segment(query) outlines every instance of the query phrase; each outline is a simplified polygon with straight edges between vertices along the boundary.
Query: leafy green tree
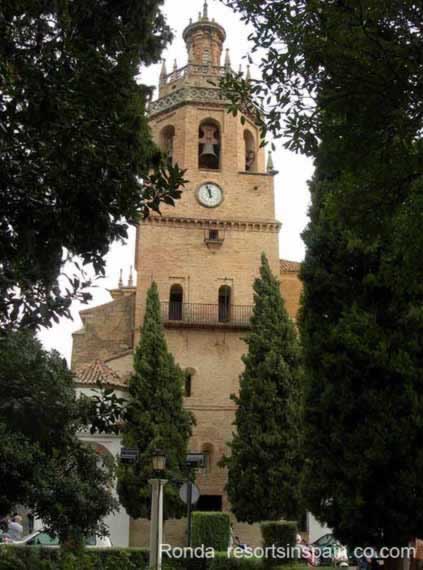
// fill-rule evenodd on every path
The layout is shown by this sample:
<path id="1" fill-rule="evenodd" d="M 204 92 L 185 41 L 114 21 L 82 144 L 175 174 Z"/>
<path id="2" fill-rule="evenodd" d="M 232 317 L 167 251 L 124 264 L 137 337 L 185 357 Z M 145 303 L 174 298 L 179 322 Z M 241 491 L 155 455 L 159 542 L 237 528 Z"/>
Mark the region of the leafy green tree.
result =
<path id="1" fill-rule="evenodd" d="M 178 188 L 184 183 L 182 170 L 165 163 L 153 142 L 147 121 L 146 107 L 152 94 L 151 88 L 136 82 L 141 66 L 156 62 L 172 36 L 160 10 L 163 0 L 124 1 L 46 0 L 4 0 L 0 13 L 0 327 L 27 327 L 48 326 L 61 315 L 69 315 L 70 301 L 76 297 L 86 299 L 84 272 L 67 264 L 69 260 L 80 259 L 83 265 L 92 264 L 97 275 L 104 274 L 104 257 L 112 241 L 126 239 L 128 224 L 134 224 L 151 210 L 158 211 L 161 202 L 172 204 L 180 195 Z"/>
<path id="2" fill-rule="evenodd" d="M 155 476 L 152 465 L 152 457 L 157 449 L 163 450 L 167 457 L 166 471 L 163 476 L 171 481 L 185 479 L 187 475 L 185 463 L 188 443 L 194 420 L 191 414 L 183 409 L 183 395 L 184 375 L 168 350 L 162 326 L 160 304 L 157 285 L 153 282 L 147 294 L 146 308 L 140 341 L 134 356 L 134 372 L 129 383 L 130 398 L 126 415 L 126 424 L 123 441 L 126 446 L 139 448 L 139 460 L 135 465 L 121 466 L 118 487 L 120 499 L 129 514 L 134 518 L 149 517 L 151 489 L 148 480 Z M 169 483 L 165 488 L 165 517 L 176 517 L 184 514 L 184 507 L 174 484 Z"/>
<path id="3" fill-rule="evenodd" d="M 279 283 L 271 272 L 267 258 L 263 254 L 259 277 L 254 284 L 254 309 L 251 322 L 252 328 L 247 337 L 248 353 L 242 358 L 246 368 L 240 379 L 240 394 L 232 397 L 238 407 L 234 424 L 236 428 L 231 445 L 232 455 L 224 459 L 223 464 L 228 466 L 228 479 L 227 490 L 233 511 L 239 520 L 250 523 L 266 520 L 276 520 L 282 517 L 296 517 L 300 510 L 299 481 L 301 466 L 302 366 L 300 349 L 294 325 L 287 314 L 280 292 Z"/>
<path id="4" fill-rule="evenodd" d="M 72 373 L 68 369 L 64 360 L 56 352 L 50 353 L 43 350 L 39 342 L 29 332 L 10 333 L 0 340 L 0 514 L 7 514 L 18 504 L 25 504 L 64 542 L 80 542 L 83 535 L 105 531 L 102 519 L 116 508 L 116 501 L 111 495 L 112 465 L 101 465 L 94 451 L 84 446 L 77 437 L 79 431 L 91 424 L 94 414 L 86 402 L 81 403 L 75 396 Z"/>

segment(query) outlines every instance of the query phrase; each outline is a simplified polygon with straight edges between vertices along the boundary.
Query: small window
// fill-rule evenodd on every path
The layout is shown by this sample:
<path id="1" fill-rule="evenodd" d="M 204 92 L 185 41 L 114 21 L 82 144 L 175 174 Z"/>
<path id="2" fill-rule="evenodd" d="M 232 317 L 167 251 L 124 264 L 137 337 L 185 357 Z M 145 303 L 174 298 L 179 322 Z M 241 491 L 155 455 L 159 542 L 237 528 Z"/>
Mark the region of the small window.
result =
<path id="1" fill-rule="evenodd" d="M 191 397 L 192 393 L 192 374 L 187 372 L 186 374 L 185 372 L 185 381 L 184 394 L 186 398 Z"/>
<path id="2" fill-rule="evenodd" d="M 208 65 L 210 61 L 210 52 L 209 48 L 204 48 L 203 53 L 203 63 L 204 65 Z"/>
<path id="3" fill-rule="evenodd" d="M 219 322 L 226 322 L 230 321 L 231 305 L 231 288 L 225 284 L 224 286 L 220 287 L 219 291 L 218 300 L 219 318 Z"/>
<path id="4" fill-rule="evenodd" d="M 170 292 L 169 303 L 169 320 L 176 321 L 181 321 L 183 313 L 183 288 L 179 285 L 172 285 Z"/>
<path id="5" fill-rule="evenodd" d="M 209 230 L 209 240 L 212 241 L 219 241 L 219 232 L 218 230 L 212 229 L 213 230 Z"/>

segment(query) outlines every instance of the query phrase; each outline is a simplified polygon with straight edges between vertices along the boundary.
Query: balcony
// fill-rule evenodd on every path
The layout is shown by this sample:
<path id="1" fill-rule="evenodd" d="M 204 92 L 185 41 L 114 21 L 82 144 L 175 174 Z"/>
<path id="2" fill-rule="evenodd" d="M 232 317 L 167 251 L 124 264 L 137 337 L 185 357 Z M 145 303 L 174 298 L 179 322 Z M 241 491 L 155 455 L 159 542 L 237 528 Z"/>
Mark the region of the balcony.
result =
<path id="1" fill-rule="evenodd" d="M 161 302 L 162 319 L 165 327 L 172 328 L 199 328 L 246 329 L 250 328 L 250 322 L 253 307 L 250 305 L 233 305 L 229 306 L 214 304 L 184 303 L 173 302 Z"/>

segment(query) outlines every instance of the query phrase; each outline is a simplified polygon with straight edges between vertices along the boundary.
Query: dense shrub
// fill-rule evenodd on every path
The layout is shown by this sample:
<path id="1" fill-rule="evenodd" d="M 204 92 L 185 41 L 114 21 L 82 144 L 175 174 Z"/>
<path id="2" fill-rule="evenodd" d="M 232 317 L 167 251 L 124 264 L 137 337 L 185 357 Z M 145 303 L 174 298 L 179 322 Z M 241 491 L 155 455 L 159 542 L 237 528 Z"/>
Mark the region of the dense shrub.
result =
<path id="1" fill-rule="evenodd" d="M 0 570 L 148 570 L 148 550 L 143 548 L 122 548 L 86 550 L 76 554 L 65 554 L 59 549 L 32 547 L 1 547 L 0 552 Z M 227 552 L 217 552 L 214 559 L 169 559 L 163 558 L 163 570 L 264 570 L 262 559 L 250 558 L 227 558 Z M 284 566 L 283 570 L 307 570 L 307 566 L 300 564 Z"/>
<path id="2" fill-rule="evenodd" d="M 85 550 L 77 554 L 65 553 L 61 549 L 30 547 L 8 547 L 0 548 L 0 570 L 116 570 L 142 570 L 148 567 L 148 549 L 139 548 L 123 549 L 118 548 Z"/>
<path id="3" fill-rule="evenodd" d="M 194 512 L 192 522 L 192 547 L 204 545 L 206 547 L 211 547 L 218 551 L 227 551 L 230 539 L 230 519 L 228 513 L 216 512 Z"/>
<path id="4" fill-rule="evenodd" d="M 261 529 L 264 547 L 270 547 L 281 548 L 286 551 L 289 547 L 295 547 L 296 543 L 297 523 L 292 521 L 269 521 L 261 524 Z M 271 565 L 292 564 L 293 562 L 292 558 L 267 558 L 265 561 Z"/>

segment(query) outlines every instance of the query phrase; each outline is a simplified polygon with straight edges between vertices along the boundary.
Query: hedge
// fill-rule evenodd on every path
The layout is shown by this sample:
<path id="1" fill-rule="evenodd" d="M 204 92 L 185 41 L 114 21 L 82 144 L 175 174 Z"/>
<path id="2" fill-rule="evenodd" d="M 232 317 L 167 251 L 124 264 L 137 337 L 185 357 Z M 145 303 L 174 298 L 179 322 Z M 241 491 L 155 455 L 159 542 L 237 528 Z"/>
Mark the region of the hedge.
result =
<path id="1" fill-rule="evenodd" d="M 0 570 L 146 570 L 148 566 L 148 550 L 140 548 L 121 548 L 85 550 L 77 555 L 65 554 L 59 549 L 36 547 L 19 547 L 1 546 L 0 551 Z M 227 558 L 227 552 L 220 553 L 216 551 L 214 559 L 163 559 L 163 570 L 264 570 L 263 560 L 253 558 Z M 283 570 L 308 570 L 306 565 L 302 564 L 284 565 Z"/>
<path id="2" fill-rule="evenodd" d="M 270 521 L 261 523 L 261 530 L 263 541 L 263 547 L 269 547 L 282 548 L 285 552 L 289 547 L 294 548 L 296 545 L 297 523 L 293 521 Z M 283 558 L 277 557 L 275 558 L 267 558 L 266 561 L 271 566 L 277 565 L 290 564 L 294 563 L 292 557 Z"/>
<path id="3" fill-rule="evenodd" d="M 141 548 L 135 549 L 115 548 L 84 550 L 77 554 L 65 553 L 60 548 L 47 548 L 23 546 L 19 547 L 4 546 L 0 548 L 0 570 L 117 570 L 142 570 L 148 568 L 148 549 Z"/>
<path id="4" fill-rule="evenodd" d="M 218 512 L 194 512 L 192 518 L 192 546 L 196 547 L 204 545 L 204 547 L 211 547 L 218 551 L 227 551 L 230 541 L 230 518 L 228 513 Z"/>

